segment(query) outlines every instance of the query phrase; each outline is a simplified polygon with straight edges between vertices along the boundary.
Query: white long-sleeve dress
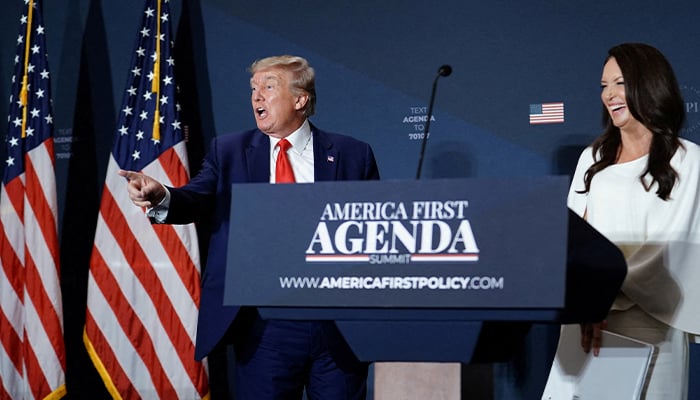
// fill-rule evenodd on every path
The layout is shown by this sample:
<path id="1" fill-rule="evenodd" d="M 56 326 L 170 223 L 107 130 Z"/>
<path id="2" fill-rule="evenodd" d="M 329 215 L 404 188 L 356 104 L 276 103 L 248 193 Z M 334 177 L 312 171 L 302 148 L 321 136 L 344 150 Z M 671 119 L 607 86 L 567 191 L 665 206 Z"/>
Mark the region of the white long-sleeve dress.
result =
<path id="1" fill-rule="evenodd" d="M 568 198 L 568 206 L 581 217 L 585 215 L 588 222 L 622 250 L 628 264 L 628 273 L 608 317 L 608 330 L 653 344 L 656 350 L 645 383 L 642 399 L 684 400 L 687 396 L 688 344 L 689 334 L 700 335 L 700 146 L 682 139 L 683 147 L 678 149 L 671 162 L 679 177 L 668 201 L 661 200 L 656 194 L 657 184 L 646 192 L 639 178 L 647 166 L 648 156 L 624 163 L 609 166 L 595 175 L 588 193 L 578 193 L 584 189 L 584 175 L 594 160 L 590 146 L 581 155 L 572 182 Z"/>

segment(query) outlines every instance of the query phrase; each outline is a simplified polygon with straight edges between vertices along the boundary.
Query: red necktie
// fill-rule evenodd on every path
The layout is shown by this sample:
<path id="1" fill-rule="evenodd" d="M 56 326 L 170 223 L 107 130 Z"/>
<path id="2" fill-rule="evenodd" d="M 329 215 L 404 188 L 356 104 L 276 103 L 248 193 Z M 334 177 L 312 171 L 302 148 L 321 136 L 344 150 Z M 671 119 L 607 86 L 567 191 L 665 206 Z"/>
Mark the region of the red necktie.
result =
<path id="1" fill-rule="evenodd" d="M 287 155 L 287 150 L 292 147 L 291 143 L 285 139 L 281 139 L 277 144 L 280 148 L 279 152 L 277 156 L 275 182 L 278 183 L 295 183 L 294 173 L 290 162 Z"/>

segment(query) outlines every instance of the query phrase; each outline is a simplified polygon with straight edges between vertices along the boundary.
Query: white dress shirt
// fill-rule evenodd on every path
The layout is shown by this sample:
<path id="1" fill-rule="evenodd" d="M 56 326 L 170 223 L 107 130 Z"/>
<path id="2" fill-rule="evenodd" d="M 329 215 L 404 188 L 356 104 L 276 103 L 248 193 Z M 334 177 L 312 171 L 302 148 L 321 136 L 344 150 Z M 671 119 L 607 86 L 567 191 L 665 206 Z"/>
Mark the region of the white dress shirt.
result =
<path id="1" fill-rule="evenodd" d="M 303 124 L 295 131 L 285 138 L 293 145 L 287 152 L 294 174 L 296 183 L 309 183 L 314 182 L 314 163 L 313 140 L 309 122 L 306 119 Z M 280 150 L 277 144 L 281 139 L 270 137 L 270 183 L 275 183 L 275 173 L 277 157 Z"/>

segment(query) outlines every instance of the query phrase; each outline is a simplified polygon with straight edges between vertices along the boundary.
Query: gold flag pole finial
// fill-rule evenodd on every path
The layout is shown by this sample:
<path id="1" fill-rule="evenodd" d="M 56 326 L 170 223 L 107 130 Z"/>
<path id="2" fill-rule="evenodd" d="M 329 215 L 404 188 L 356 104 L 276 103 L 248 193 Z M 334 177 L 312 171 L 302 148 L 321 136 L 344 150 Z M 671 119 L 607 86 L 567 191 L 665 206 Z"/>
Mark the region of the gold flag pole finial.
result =
<path id="1" fill-rule="evenodd" d="M 34 0 L 29 0 L 25 44 L 24 68 L 24 72 L 22 80 L 22 85 L 19 96 L 20 96 L 20 103 L 22 108 L 22 119 L 21 138 L 26 138 L 26 132 L 27 111 L 28 99 L 28 70 L 31 33 Z"/>
<path id="2" fill-rule="evenodd" d="M 155 140 L 160 140 L 160 114 L 159 110 L 160 102 L 160 64 L 161 54 L 160 47 L 161 25 L 161 0 L 157 0 L 157 19 L 156 23 L 157 27 L 156 41 L 155 46 L 156 50 L 153 73 L 152 87 L 152 91 L 155 95 L 155 109 L 152 133 L 152 138 Z"/>

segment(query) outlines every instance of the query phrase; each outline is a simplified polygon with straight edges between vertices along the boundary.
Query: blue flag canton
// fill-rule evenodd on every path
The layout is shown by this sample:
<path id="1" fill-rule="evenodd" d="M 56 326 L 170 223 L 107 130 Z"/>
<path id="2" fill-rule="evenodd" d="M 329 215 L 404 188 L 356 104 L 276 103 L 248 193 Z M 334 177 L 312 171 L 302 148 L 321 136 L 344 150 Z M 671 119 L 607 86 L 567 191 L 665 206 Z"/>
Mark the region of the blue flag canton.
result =
<path id="1" fill-rule="evenodd" d="M 543 110 L 542 104 L 541 103 L 539 104 L 530 104 L 530 114 L 542 114 Z"/>
<path id="2" fill-rule="evenodd" d="M 17 47 L 14 62 L 14 72 L 12 78 L 12 87 L 9 99 L 8 128 L 5 143 L 7 150 L 4 165 L 3 182 L 8 182 L 24 172 L 24 154 L 36 147 L 49 138 L 53 136 L 53 122 L 50 78 L 46 46 L 45 31 L 41 9 L 39 1 L 35 1 L 30 20 L 28 1 L 20 20 L 20 25 L 16 43 Z M 21 93 L 25 82 L 26 74 L 26 104 L 23 104 Z"/>
<path id="3" fill-rule="evenodd" d="M 179 106 L 176 102 L 176 86 L 174 72 L 175 63 L 172 54 L 170 14 L 167 0 L 162 0 L 160 16 L 157 0 L 148 0 L 146 4 L 132 59 L 125 92 L 120 110 L 113 155 L 120 168 L 139 171 L 156 159 L 162 153 L 183 139 L 182 129 L 179 117 Z M 154 138 L 154 122 L 156 107 L 159 111 L 159 128 L 160 138 Z M 158 91 L 153 91 L 153 80 L 158 80 Z M 156 42 L 160 43 L 159 50 Z M 160 70 L 154 69 L 159 65 Z"/>

